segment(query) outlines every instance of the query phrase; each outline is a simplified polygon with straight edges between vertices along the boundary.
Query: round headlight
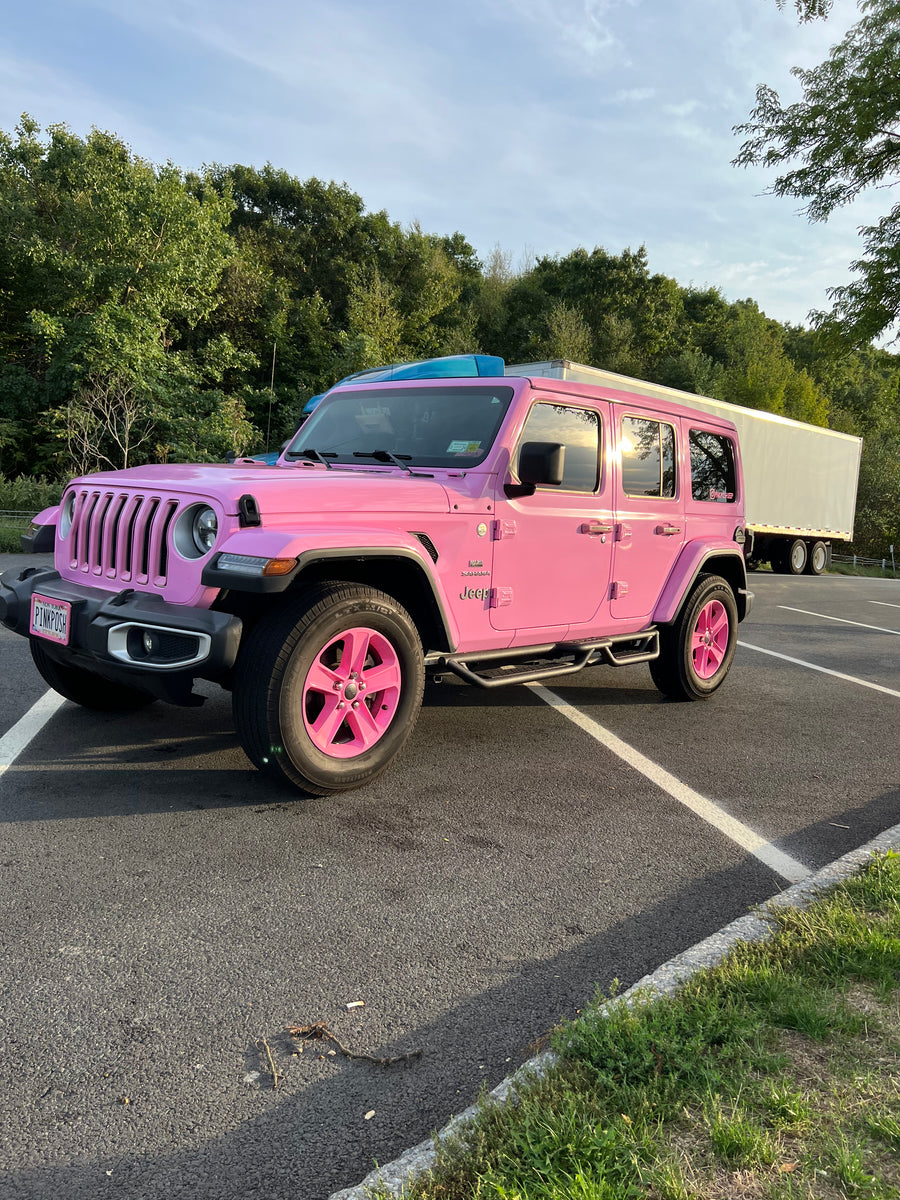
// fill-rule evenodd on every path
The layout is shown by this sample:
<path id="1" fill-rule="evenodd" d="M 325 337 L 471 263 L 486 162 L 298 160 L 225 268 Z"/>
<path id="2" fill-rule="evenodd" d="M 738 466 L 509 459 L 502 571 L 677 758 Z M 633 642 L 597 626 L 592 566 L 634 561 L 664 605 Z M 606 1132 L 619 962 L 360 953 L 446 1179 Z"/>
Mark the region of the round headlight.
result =
<path id="1" fill-rule="evenodd" d="M 66 538 L 71 529 L 73 521 L 75 504 L 75 492 L 69 492 L 64 499 L 60 510 L 58 530 L 60 538 Z"/>
<path id="2" fill-rule="evenodd" d="M 214 546 L 218 530 L 217 518 L 213 509 L 207 505 L 196 510 L 191 523 L 191 533 L 195 546 L 201 555 L 208 553 Z"/>

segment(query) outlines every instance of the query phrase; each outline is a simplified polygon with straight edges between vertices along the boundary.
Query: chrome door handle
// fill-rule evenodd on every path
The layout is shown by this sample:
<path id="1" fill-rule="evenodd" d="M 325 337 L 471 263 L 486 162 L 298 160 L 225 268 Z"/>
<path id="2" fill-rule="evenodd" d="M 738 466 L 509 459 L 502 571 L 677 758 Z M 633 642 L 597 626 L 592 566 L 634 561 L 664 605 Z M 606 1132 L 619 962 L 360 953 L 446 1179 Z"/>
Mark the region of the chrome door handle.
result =
<path id="1" fill-rule="evenodd" d="M 654 533 L 665 536 L 671 536 L 679 534 L 681 531 L 681 527 L 670 525 L 661 525 L 656 527 Z"/>

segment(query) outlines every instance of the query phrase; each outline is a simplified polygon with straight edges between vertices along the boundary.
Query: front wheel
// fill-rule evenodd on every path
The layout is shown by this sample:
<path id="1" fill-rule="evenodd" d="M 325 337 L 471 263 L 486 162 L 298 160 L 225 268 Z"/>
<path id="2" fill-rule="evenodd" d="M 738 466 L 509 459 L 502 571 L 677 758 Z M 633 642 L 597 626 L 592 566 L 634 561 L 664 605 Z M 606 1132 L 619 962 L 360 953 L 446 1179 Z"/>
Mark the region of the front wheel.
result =
<path id="1" fill-rule="evenodd" d="M 237 732 L 246 753 L 257 768 L 315 795 L 327 795 L 367 784 L 381 774 L 401 751 L 416 724 L 424 687 L 424 660 L 418 632 L 407 611 L 391 597 L 369 586 L 334 582 L 309 588 L 290 606 L 272 613 L 257 625 L 240 653 L 233 688 L 233 712 Z"/>
<path id="2" fill-rule="evenodd" d="M 682 700 L 698 700 L 708 698 L 724 681 L 734 656 L 737 636 L 737 609 L 732 589 L 722 577 L 711 575 L 701 579 L 694 588 L 673 625 L 660 630 L 660 655 L 649 664 L 654 683 L 665 695 Z"/>

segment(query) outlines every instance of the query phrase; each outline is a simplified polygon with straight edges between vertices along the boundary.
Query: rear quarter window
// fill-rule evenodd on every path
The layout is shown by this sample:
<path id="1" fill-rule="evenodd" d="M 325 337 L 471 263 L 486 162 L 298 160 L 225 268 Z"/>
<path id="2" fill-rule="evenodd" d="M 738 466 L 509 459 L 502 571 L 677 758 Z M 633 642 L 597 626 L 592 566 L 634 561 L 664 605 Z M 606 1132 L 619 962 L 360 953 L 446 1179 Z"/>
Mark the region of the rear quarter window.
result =
<path id="1" fill-rule="evenodd" d="M 737 497 L 737 487 L 734 445 L 732 439 L 726 436 L 699 429 L 690 429 L 689 436 L 692 498 L 696 501 L 720 503 L 734 503 Z"/>

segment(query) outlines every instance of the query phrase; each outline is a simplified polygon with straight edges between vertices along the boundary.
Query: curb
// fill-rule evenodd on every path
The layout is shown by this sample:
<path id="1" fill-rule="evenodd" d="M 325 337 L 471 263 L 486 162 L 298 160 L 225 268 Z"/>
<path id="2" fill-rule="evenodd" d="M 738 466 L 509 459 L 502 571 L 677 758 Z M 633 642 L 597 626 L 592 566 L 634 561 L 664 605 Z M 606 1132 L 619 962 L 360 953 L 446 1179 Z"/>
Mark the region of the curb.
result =
<path id="1" fill-rule="evenodd" d="M 772 934 L 772 925 L 764 910 L 791 907 L 806 907 L 822 892 L 856 873 L 873 853 L 900 848 L 900 827 L 898 823 L 863 846 L 846 854 L 799 883 L 793 885 L 750 913 L 733 921 L 714 934 L 684 951 L 638 981 L 608 1004 L 632 1003 L 637 992 L 645 996 L 672 994 L 696 972 L 718 964 L 736 943 L 763 941 Z M 452 1118 L 443 1129 L 406 1151 L 393 1161 L 373 1170 L 358 1185 L 331 1193 L 327 1200 L 369 1200 L 370 1190 L 378 1187 L 400 1198 L 404 1189 L 416 1176 L 427 1173 L 436 1163 L 436 1145 L 448 1137 L 459 1134 L 476 1116 L 481 1105 L 473 1104 Z M 501 1104 L 515 1099 L 516 1084 L 542 1078 L 557 1061 L 557 1054 L 546 1051 L 526 1062 L 487 1094 L 486 1101 Z"/>

